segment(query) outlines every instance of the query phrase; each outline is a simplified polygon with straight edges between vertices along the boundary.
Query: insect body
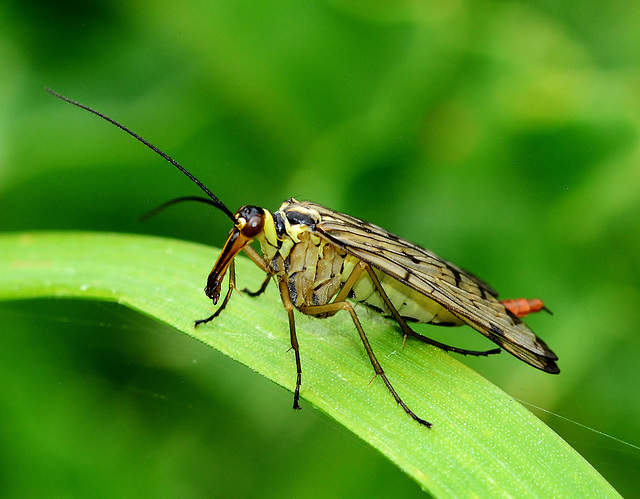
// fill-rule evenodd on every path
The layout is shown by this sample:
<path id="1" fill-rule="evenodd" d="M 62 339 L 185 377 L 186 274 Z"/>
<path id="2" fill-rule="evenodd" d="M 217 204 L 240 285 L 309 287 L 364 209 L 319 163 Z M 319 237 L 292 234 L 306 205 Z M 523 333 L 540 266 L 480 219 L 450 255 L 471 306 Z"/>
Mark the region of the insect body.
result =
<path id="1" fill-rule="evenodd" d="M 557 356 L 519 318 L 544 308 L 541 300 L 498 300 L 496 292 L 480 279 L 429 251 L 390 233 L 379 227 L 308 201 L 287 200 L 273 213 L 256 206 L 244 206 L 234 214 L 195 177 L 175 161 L 127 128 L 98 112 L 49 90 L 55 96 L 104 118 L 133 136 L 172 163 L 201 188 L 209 197 L 181 197 L 163 205 L 160 209 L 180 201 L 195 200 L 215 206 L 229 217 L 234 226 L 207 280 L 205 292 L 215 305 L 219 301 L 224 278 L 229 273 L 228 288 L 220 307 L 209 317 L 195 322 L 196 326 L 211 321 L 225 308 L 236 285 L 234 259 L 242 250 L 265 272 L 266 278 L 259 290 L 248 294 L 257 295 L 265 290 L 270 280 L 275 280 L 288 316 L 291 343 L 295 356 L 297 375 L 293 407 L 298 410 L 302 375 L 300 352 L 296 332 L 294 310 L 319 318 L 329 317 L 342 310 L 349 312 L 377 376 L 381 378 L 396 401 L 414 420 L 429 427 L 430 423 L 415 414 L 396 392 L 375 355 L 350 299 L 360 302 L 394 319 L 404 334 L 446 350 L 469 355 L 486 355 L 499 353 L 500 349 L 485 351 L 466 350 L 446 345 L 414 332 L 407 323 L 416 322 L 450 326 L 467 324 L 521 360 L 548 373 L 558 373 Z M 255 239 L 259 242 L 262 255 L 250 246 Z"/>

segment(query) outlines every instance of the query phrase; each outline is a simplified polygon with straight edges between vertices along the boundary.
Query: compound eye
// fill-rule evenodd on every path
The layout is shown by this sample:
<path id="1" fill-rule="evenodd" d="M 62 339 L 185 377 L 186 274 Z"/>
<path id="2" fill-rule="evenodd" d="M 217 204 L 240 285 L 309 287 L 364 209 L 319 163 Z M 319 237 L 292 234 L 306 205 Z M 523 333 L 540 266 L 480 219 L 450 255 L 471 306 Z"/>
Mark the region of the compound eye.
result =
<path id="1" fill-rule="evenodd" d="M 252 238 L 258 235 L 263 230 L 264 224 L 264 214 L 256 214 L 248 220 L 242 229 L 242 233 L 245 237 Z"/>

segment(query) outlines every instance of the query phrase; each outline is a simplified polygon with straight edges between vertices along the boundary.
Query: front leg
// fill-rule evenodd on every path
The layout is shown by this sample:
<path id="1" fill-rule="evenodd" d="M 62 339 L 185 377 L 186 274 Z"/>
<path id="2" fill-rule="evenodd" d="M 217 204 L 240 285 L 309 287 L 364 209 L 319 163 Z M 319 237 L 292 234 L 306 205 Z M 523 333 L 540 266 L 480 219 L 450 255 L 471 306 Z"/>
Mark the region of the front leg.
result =
<path id="1" fill-rule="evenodd" d="M 265 279 L 257 291 L 251 291 L 247 288 L 244 288 L 242 291 L 253 297 L 261 295 L 266 289 L 272 275 L 272 272 L 267 265 L 264 260 L 254 249 L 247 245 L 243 250 L 256 265 L 267 274 Z"/>
<path id="2" fill-rule="evenodd" d="M 297 410 L 302 409 L 299 404 L 301 381 L 301 363 L 295 325 L 294 311 L 295 307 L 291 299 L 286 279 L 286 276 L 279 276 L 278 281 L 281 298 L 288 315 L 290 330 L 290 335 L 291 347 L 294 351 L 296 364 L 297 374 L 296 384 L 294 396 L 293 408 Z"/>
<path id="3" fill-rule="evenodd" d="M 265 279 L 258 290 L 256 291 L 251 291 L 251 290 L 247 288 L 243 288 L 243 292 L 247 294 L 248 296 L 255 297 L 260 295 L 265 292 L 266 289 L 269 283 L 271 278 L 271 274 L 267 274 L 266 278 Z"/>
<path id="4" fill-rule="evenodd" d="M 205 324 L 209 322 L 218 316 L 227 305 L 233 290 L 236 289 L 235 263 L 233 260 L 230 265 L 229 274 L 229 283 L 227 292 L 224 298 L 222 303 L 219 307 L 213 314 L 208 317 L 204 319 L 200 319 L 195 321 L 194 328 L 201 324 Z"/>

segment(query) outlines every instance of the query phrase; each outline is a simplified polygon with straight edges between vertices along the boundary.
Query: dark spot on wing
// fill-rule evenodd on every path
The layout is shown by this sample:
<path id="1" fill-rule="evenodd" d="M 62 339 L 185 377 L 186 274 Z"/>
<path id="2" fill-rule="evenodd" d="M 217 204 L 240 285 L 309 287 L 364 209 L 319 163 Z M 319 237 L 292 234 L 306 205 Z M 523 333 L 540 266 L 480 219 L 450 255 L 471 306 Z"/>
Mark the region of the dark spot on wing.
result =
<path id="1" fill-rule="evenodd" d="M 462 280 L 462 276 L 459 270 L 452 266 L 447 265 L 447 268 L 450 270 L 454 277 L 455 281 L 455 286 L 460 287 Z"/>
<path id="2" fill-rule="evenodd" d="M 408 253 L 404 253 L 406 257 L 410 259 L 413 263 L 418 264 L 422 263 L 422 260 L 417 257 L 414 255 Z"/>
<path id="3" fill-rule="evenodd" d="M 399 237 L 391 233 L 384 231 L 386 232 L 386 236 L 391 239 L 395 241 L 399 241 L 400 239 Z"/>
<path id="4" fill-rule="evenodd" d="M 492 323 L 491 323 L 489 328 L 491 332 L 499 336 L 504 336 L 503 332 L 499 327 Z"/>

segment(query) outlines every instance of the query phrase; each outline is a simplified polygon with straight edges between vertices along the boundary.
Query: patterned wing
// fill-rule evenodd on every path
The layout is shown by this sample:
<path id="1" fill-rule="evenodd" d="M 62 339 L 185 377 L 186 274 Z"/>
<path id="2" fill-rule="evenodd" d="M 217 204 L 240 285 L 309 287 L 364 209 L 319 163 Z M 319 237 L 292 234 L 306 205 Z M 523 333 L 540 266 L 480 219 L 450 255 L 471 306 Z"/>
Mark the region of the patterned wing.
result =
<path id="1" fill-rule="evenodd" d="M 534 367 L 550 373 L 558 373 L 559 369 L 555 362 L 558 358 L 545 343 L 539 338 L 519 319 L 509 312 L 497 298 L 497 293 L 482 280 L 429 251 L 373 225 L 351 216 L 339 213 L 317 204 L 304 201 L 299 204 L 318 211 L 322 220 L 314 227 L 320 236 L 344 249 L 348 253 L 362 260 L 443 306 L 454 315 L 515 356 Z"/>

